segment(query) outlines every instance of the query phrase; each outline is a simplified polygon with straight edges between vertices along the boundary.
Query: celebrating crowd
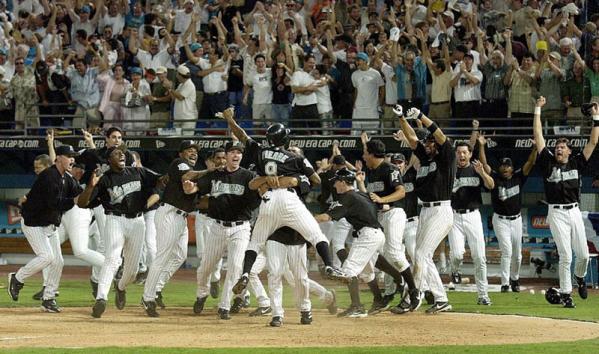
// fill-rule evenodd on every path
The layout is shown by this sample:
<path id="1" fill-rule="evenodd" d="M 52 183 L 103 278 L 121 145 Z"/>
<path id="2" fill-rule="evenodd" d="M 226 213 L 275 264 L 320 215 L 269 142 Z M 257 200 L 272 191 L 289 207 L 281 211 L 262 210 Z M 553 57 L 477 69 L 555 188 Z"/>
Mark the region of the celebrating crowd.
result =
<path id="1" fill-rule="evenodd" d="M 194 134 L 195 129 L 223 128 L 210 120 L 228 106 L 235 106 L 237 117 L 245 119 L 245 128 L 279 121 L 303 132 L 352 127 L 356 131 L 396 127 L 391 109 L 396 104 L 420 109 L 444 127 L 468 127 L 466 120 L 485 117 L 487 126 L 519 128 L 531 127 L 536 96 L 548 98 L 542 112 L 549 125 L 576 125 L 582 102 L 599 101 L 599 6 L 596 1 L 483 0 L 394 0 L 292 0 L 163 0 L 96 0 L 0 0 L 0 124 L 2 129 L 48 126 L 84 128 L 118 126 L 133 134 L 147 134 L 159 128 L 180 127 L 183 134 Z"/>

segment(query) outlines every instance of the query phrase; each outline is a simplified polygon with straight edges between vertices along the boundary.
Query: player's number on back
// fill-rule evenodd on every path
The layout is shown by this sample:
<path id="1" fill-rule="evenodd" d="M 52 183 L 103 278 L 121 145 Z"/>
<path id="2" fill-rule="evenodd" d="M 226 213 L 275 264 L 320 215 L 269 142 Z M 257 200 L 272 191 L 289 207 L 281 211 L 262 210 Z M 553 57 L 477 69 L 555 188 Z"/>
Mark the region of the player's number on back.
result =
<path id="1" fill-rule="evenodd" d="M 265 172 L 267 176 L 276 176 L 277 174 L 277 163 L 273 161 L 270 161 L 265 164 Z"/>

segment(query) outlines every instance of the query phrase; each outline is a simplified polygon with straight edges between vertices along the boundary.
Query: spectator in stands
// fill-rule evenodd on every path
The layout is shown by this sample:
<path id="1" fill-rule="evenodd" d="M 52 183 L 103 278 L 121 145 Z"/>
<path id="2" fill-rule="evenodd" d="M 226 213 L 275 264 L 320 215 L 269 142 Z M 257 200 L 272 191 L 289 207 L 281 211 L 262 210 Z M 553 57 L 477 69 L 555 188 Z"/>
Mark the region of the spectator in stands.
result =
<path id="1" fill-rule="evenodd" d="M 142 80 L 143 74 L 143 70 L 138 67 L 132 67 L 130 70 L 131 83 L 128 88 L 125 94 L 123 124 L 124 131 L 125 131 L 130 135 L 143 135 L 145 131 L 149 128 L 149 123 L 150 115 L 149 104 L 152 100 L 151 91 L 150 87 L 146 80 Z"/>
<path id="2" fill-rule="evenodd" d="M 427 70 L 425 62 L 411 50 L 406 50 L 403 55 L 398 55 L 398 42 L 394 42 L 391 50 L 392 60 L 392 65 L 395 69 L 395 73 L 397 82 L 397 95 L 399 104 L 406 109 L 414 107 L 421 109 L 426 100 L 426 82 Z"/>
<path id="3" fill-rule="evenodd" d="M 125 23 L 127 27 L 136 28 L 140 28 L 145 22 L 145 13 L 144 13 L 141 1 L 136 1 L 131 4 L 132 11 L 128 12 L 125 18 Z M 149 4 L 149 2 L 146 3 Z"/>
<path id="4" fill-rule="evenodd" d="M 559 66 L 565 71 L 565 76 L 564 80 L 570 80 L 573 76 L 573 66 L 576 59 L 574 54 L 576 51 L 574 44 L 571 38 L 565 37 L 559 40 L 559 52 L 561 56 Z"/>
<path id="5" fill-rule="evenodd" d="M 170 110 L 172 98 L 168 93 L 166 86 L 172 86 L 172 83 L 168 80 L 166 67 L 157 67 L 156 73 L 159 81 L 153 84 L 152 93 L 151 116 L 151 120 L 150 127 L 153 129 L 166 128 L 170 119 Z"/>
<path id="6" fill-rule="evenodd" d="M 272 101 L 273 97 L 272 82 L 272 70 L 266 66 L 266 59 L 264 55 L 258 53 L 254 59 L 256 66 L 256 71 L 248 81 L 248 86 L 252 88 L 254 93 L 252 104 L 252 117 L 255 126 L 261 126 L 268 125 L 272 119 Z M 247 90 L 243 97 L 243 104 L 247 106 L 248 102 L 249 89 Z"/>
<path id="7" fill-rule="evenodd" d="M 170 35 L 167 33 L 166 37 L 168 41 L 169 45 L 167 49 L 160 50 L 160 41 L 154 38 L 150 40 L 148 51 L 138 48 L 138 40 L 142 39 L 138 36 L 138 31 L 131 31 L 131 35 L 129 39 L 128 45 L 130 53 L 138 59 L 141 67 L 148 69 L 150 68 L 155 70 L 161 66 L 167 66 L 171 61 L 171 57 L 175 52 L 175 44 Z"/>
<path id="8" fill-rule="evenodd" d="M 303 58 L 304 62 L 303 69 L 296 70 L 291 77 L 291 88 L 294 95 L 291 114 L 291 126 L 295 128 L 316 127 L 320 127 L 318 120 L 319 116 L 318 113 L 316 92 L 320 86 L 325 85 L 325 83 L 317 80 L 310 74 L 315 68 L 315 59 L 312 54 L 308 54 Z M 301 120 L 309 120 L 307 121 L 299 121 Z"/>
<path id="9" fill-rule="evenodd" d="M 589 82 L 591 97 L 591 101 L 599 103 L 599 57 L 591 59 L 592 60 L 585 69 L 585 79 Z"/>
<path id="10" fill-rule="evenodd" d="M 329 86 L 333 79 L 329 74 L 328 76 L 325 66 L 321 64 L 316 66 L 315 70 L 313 70 L 312 75 L 315 79 L 325 83 L 316 90 L 317 107 L 322 128 L 332 128 L 333 111 L 330 96 L 330 90 Z M 330 135 L 332 131 L 325 129 L 323 131 L 323 135 Z"/>
<path id="11" fill-rule="evenodd" d="M 74 117 L 71 125 L 76 128 L 97 127 L 101 125 L 101 117 L 98 108 L 101 98 L 98 85 L 96 81 L 98 73 L 98 69 L 88 67 L 88 63 L 83 59 L 77 57 L 73 68 L 70 64 L 75 54 L 72 50 L 65 59 L 66 75 L 70 81 L 70 95 L 73 102 L 77 106 Z"/>
<path id="12" fill-rule="evenodd" d="M 286 126 L 288 126 L 291 107 L 291 102 L 290 98 L 291 94 L 290 77 L 288 73 L 292 71 L 283 63 L 279 63 L 274 67 L 272 69 L 273 73 L 272 78 L 273 97 L 272 106 L 272 117 L 273 121 L 282 123 Z"/>
<path id="13" fill-rule="evenodd" d="M 581 118 L 584 117 L 580 109 L 583 103 L 589 102 L 591 97 L 589 87 L 585 85 L 583 72 L 584 68 L 580 61 L 576 61 L 573 66 L 573 76 L 569 79 L 562 83 L 561 88 L 562 101 L 566 109 L 567 124 L 573 126 L 582 124 Z"/>
<path id="14" fill-rule="evenodd" d="M 240 117 L 243 97 L 243 74 L 242 70 L 243 66 L 243 59 L 240 55 L 238 46 L 235 44 L 229 44 L 228 49 L 230 60 L 230 65 L 228 75 L 227 87 L 228 93 L 228 100 L 229 106 L 233 106 L 235 109 L 236 118 Z"/>
<path id="15" fill-rule="evenodd" d="M 41 57 L 41 52 L 38 47 L 37 55 L 33 66 L 25 66 L 25 58 L 19 56 L 15 60 L 15 73 L 11 80 L 10 85 L 11 93 L 15 101 L 15 126 L 17 130 L 31 128 L 40 126 L 38 105 L 39 100 L 36 88 L 36 81 L 33 69 Z"/>
<path id="16" fill-rule="evenodd" d="M 113 34 L 121 34 L 125 26 L 125 17 L 129 12 L 128 0 L 113 0 L 108 2 L 107 6 L 102 6 L 98 5 L 97 8 L 99 20 L 99 32 L 105 36 L 109 36 L 111 39 Z M 110 30 L 108 34 L 106 32 L 109 28 Z"/>
<path id="17" fill-rule="evenodd" d="M 173 117 L 177 120 L 182 120 L 173 122 L 175 127 L 183 129 L 182 135 L 194 135 L 195 122 L 198 118 L 198 113 L 195 101 L 196 97 L 196 90 L 194 85 L 190 78 L 190 71 L 188 67 L 184 65 L 180 65 L 177 69 L 177 80 L 179 84 L 176 90 L 173 90 L 172 82 L 164 81 L 163 84 L 170 96 L 174 103 Z"/>
<path id="18" fill-rule="evenodd" d="M 99 16 L 97 12 L 94 16 L 90 18 L 91 14 L 91 8 L 89 5 L 85 5 L 78 9 L 78 15 L 75 11 L 76 9 L 75 0 L 67 0 L 67 6 L 68 14 L 72 22 L 71 29 L 71 38 L 77 38 L 81 39 L 81 37 L 87 38 L 87 36 L 96 32 Z M 73 49 L 79 53 L 80 52 L 85 51 L 85 47 L 81 40 L 72 42 L 74 43 Z M 99 0 L 97 4 L 98 7 L 104 7 L 104 0 Z M 81 34 L 85 33 L 85 35 Z"/>
<path id="19" fill-rule="evenodd" d="M 204 97 L 204 101 L 202 113 L 204 115 L 199 118 L 214 118 L 216 113 L 224 111 L 227 107 L 228 101 L 227 86 L 228 74 L 228 52 L 222 53 L 220 49 L 212 47 L 208 54 L 208 61 L 201 61 L 200 66 L 203 72 Z"/>
<path id="20" fill-rule="evenodd" d="M 183 64 L 189 68 L 192 81 L 196 90 L 196 108 L 198 112 L 202 112 L 202 106 L 204 98 L 204 90 L 203 77 L 212 71 L 217 69 L 217 66 L 207 71 L 202 69 L 201 64 L 205 66 L 207 65 L 207 59 L 204 58 L 204 51 L 203 46 L 199 43 L 193 43 L 190 45 L 186 43 L 184 46 L 188 60 Z M 195 24 L 194 20 L 191 24 Z"/>
<path id="21" fill-rule="evenodd" d="M 546 98 L 546 103 L 543 107 L 542 115 L 545 121 L 551 126 L 558 125 L 563 118 L 563 111 L 561 89 L 561 81 L 565 76 L 565 72 L 559 65 L 562 56 L 556 52 L 552 52 L 542 57 L 536 71 L 536 80 L 539 81 L 539 95 Z"/>
<path id="22" fill-rule="evenodd" d="M 509 106 L 511 118 L 513 119 L 512 126 L 517 127 L 525 127 L 530 128 L 535 104 L 535 100 L 533 96 L 535 80 L 534 56 L 529 52 L 524 55 L 521 66 L 516 60 L 512 60 L 512 73 L 507 84 L 509 88 Z M 513 131 L 517 134 L 525 134 L 525 130 L 517 129 Z"/>
<path id="23" fill-rule="evenodd" d="M 13 60 L 9 60 L 9 51 L 5 48 L 0 48 L 0 67 L 4 68 L 5 73 L 5 77 L 4 78 L 9 81 L 11 80 L 15 70 L 14 62 Z"/>
<path id="24" fill-rule="evenodd" d="M 470 126 L 469 119 L 476 118 L 480 115 L 481 85 L 483 75 L 478 69 L 473 66 L 474 59 L 472 54 L 465 54 L 462 61 L 457 65 L 458 73 L 454 75 L 450 83 L 454 90 L 455 106 L 455 117 L 458 119 L 454 125 L 461 128 Z"/>
<path id="25" fill-rule="evenodd" d="M 366 53 L 361 52 L 357 54 L 356 61 L 357 69 L 351 76 L 353 85 L 356 91 L 353 107 L 352 122 L 353 134 L 359 134 L 363 131 L 373 132 L 376 133 L 379 127 L 379 108 L 383 106 L 384 98 L 384 82 L 379 72 L 369 66 L 368 62 L 369 58 Z"/>
<path id="26" fill-rule="evenodd" d="M 10 91 L 10 81 L 5 78 L 5 69 L 0 65 L 0 130 L 9 129 L 12 125 L 12 118 L 14 114 L 12 103 L 12 95 Z"/>
<path id="27" fill-rule="evenodd" d="M 451 65 L 448 45 L 444 42 L 442 50 L 443 54 L 442 58 L 437 59 L 433 62 L 424 34 L 421 30 L 418 34 L 421 43 L 422 57 L 427 66 L 432 77 L 432 86 L 430 103 L 428 116 L 437 122 L 440 126 L 444 128 L 448 126 L 449 122 L 448 118 L 451 117 L 451 87 L 450 83 L 452 79 Z"/>
<path id="28" fill-rule="evenodd" d="M 128 80 L 124 78 L 124 69 L 122 64 L 118 64 L 110 69 L 107 60 L 106 56 L 104 56 L 99 69 L 100 73 L 97 77 L 97 81 L 104 86 L 103 94 L 98 109 L 103 115 L 103 119 L 109 123 L 104 125 L 104 127 L 114 126 L 123 127 L 122 123 L 124 119 L 124 111 L 122 103 L 124 102 L 125 95 L 129 88 L 130 84 Z"/>

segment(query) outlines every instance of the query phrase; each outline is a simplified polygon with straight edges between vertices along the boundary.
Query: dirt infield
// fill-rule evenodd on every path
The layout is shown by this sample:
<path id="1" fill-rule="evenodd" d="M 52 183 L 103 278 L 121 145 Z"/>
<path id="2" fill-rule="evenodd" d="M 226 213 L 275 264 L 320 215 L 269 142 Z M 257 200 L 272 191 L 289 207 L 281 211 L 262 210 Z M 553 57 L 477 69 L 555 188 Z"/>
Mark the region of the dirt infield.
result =
<path id="1" fill-rule="evenodd" d="M 362 346 L 496 344 L 571 341 L 598 337 L 599 323 L 514 316 L 502 316 L 450 313 L 432 316 L 419 313 L 397 316 L 388 313 L 361 319 L 336 318 L 323 310 L 315 311 L 313 325 L 301 326 L 296 311 L 289 311 L 282 328 L 271 328 L 266 325 L 270 317 L 253 318 L 241 313 L 229 321 L 217 320 L 215 311 L 208 311 L 200 316 L 194 316 L 189 308 L 171 308 L 162 311 L 160 318 L 147 318 L 141 308 L 129 307 L 121 312 L 110 306 L 102 319 L 91 319 L 89 308 L 65 308 L 62 314 L 44 314 L 35 308 L 1 309 L 0 324 L 0 348 L 31 347 L 97 347 L 110 346 L 129 347 L 142 346 L 165 347 L 247 347 Z"/>

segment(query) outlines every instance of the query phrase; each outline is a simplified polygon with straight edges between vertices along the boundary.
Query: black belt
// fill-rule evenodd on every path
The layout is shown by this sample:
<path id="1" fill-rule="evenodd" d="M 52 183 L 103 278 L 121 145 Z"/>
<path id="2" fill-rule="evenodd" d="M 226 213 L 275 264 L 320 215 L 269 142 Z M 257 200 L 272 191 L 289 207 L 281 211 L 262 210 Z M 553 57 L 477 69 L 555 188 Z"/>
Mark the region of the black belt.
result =
<path id="1" fill-rule="evenodd" d="M 521 215 L 520 214 L 511 216 L 506 216 L 497 214 L 498 218 L 508 220 L 515 220 L 521 217 Z"/>
<path id="2" fill-rule="evenodd" d="M 483 99 L 483 102 L 487 103 L 491 103 L 506 102 L 506 99 L 504 98 L 501 98 L 497 99 Z"/>
<path id="3" fill-rule="evenodd" d="M 416 216 L 409 218 L 405 221 L 407 222 L 411 222 L 417 220 L 418 217 Z"/>
<path id="4" fill-rule="evenodd" d="M 122 213 L 114 211 L 105 211 L 105 215 L 112 215 L 116 216 L 129 218 L 131 219 L 139 217 L 143 215 L 143 213 L 142 212 L 136 213 Z"/>
<path id="5" fill-rule="evenodd" d="M 430 105 L 438 105 L 451 103 L 448 101 L 444 101 L 442 102 L 431 102 Z"/>
<path id="6" fill-rule="evenodd" d="M 457 212 L 456 213 L 460 214 L 464 214 L 476 211 L 478 209 L 457 209 L 453 211 Z"/>
<path id="7" fill-rule="evenodd" d="M 291 188 L 268 188 L 268 191 L 273 191 L 283 189 L 287 190 L 289 192 L 296 194 L 296 193 L 295 189 Z"/>
<path id="8" fill-rule="evenodd" d="M 554 209 L 558 209 L 569 210 L 578 207 L 578 203 L 572 203 L 574 204 L 558 205 L 552 205 L 552 208 Z"/>
<path id="9" fill-rule="evenodd" d="M 165 203 L 160 203 L 160 206 L 164 206 L 167 205 L 172 207 L 176 209 L 175 210 L 176 214 L 183 216 L 185 219 L 188 215 L 188 213 L 169 204 Z"/>
<path id="10" fill-rule="evenodd" d="M 228 91 L 219 91 L 221 92 L 209 93 L 204 92 L 204 95 L 211 96 L 222 94 L 226 93 Z"/>
<path id="11" fill-rule="evenodd" d="M 231 227 L 238 226 L 242 225 L 248 221 L 224 221 L 216 219 L 214 219 L 214 221 L 223 226 L 227 227 Z"/>
<path id="12" fill-rule="evenodd" d="M 424 202 L 423 201 L 422 206 L 427 207 L 432 207 L 441 206 L 443 203 L 440 201 L 436 201 L 438 202 Z"/>

